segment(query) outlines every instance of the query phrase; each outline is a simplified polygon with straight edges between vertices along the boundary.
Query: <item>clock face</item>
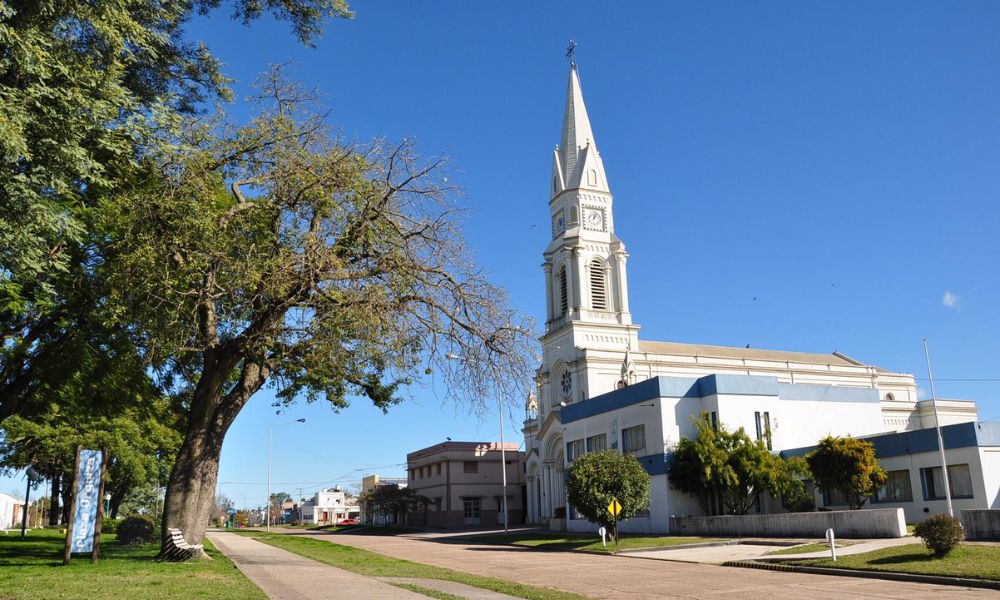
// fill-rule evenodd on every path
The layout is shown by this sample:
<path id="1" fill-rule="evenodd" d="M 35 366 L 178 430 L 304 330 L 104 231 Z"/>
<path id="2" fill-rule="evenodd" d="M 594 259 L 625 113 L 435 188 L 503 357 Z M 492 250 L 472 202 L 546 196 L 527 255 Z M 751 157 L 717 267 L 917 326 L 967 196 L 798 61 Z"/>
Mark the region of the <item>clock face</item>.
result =
<path id="1" fill-rule="evenodd" d="M 569 397 L 571 393 L 572 389 L 572 376 L 571 371 L 567 370 L 562 372 L 561 379 L 561 392 L 564 397 Z"/>
<path id="2" fill-rule="evenodd" d="M 603 229 L 604 216 L 602 211 L 598 210 L 587 210 L 585 214 L 585 222 L 588 229 L 593 229 L 598 230 Z"/>

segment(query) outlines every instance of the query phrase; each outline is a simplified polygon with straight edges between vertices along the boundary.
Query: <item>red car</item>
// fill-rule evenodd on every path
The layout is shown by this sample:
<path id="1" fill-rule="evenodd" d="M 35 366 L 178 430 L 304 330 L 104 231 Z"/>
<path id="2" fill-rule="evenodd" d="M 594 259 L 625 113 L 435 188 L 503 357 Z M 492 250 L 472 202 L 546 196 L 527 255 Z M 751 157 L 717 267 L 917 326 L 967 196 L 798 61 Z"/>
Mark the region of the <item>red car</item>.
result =
<path id="1" fill-rule="evenodd" d="M 337 526 L 358 525 L 359 523 L 356 518 L 348 518 L 340 521 L 336 523 Z"/>

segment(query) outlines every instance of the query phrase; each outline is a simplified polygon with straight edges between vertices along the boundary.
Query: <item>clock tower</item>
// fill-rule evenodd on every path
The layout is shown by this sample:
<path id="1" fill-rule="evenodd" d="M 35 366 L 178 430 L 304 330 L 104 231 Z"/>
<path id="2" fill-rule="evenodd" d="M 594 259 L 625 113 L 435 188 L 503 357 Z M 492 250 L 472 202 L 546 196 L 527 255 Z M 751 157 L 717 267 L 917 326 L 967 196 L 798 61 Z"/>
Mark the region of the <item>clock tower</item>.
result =
<path id="1" fill-rule="evenodd" d="M 551 242 L 545 250 L 543 265 L 547 303 L 545 333 L 542 337 L 544 356 L 539 375 L 543 411 L 558 406 L 560 402 L 576 402 L 614 389 L 622 357 L 627 349 L 638 351 L 638 326 L 632 324 L 629 310 L 626 271 L 627 254 L 623 242 L 614 234 L 613 198 L 584 103 L 577 66 L 571 62 L 561 139 L 553 154 L 550 196 Z M 608 361 L 610 377 L 603 374 L 596 363 Z"/>

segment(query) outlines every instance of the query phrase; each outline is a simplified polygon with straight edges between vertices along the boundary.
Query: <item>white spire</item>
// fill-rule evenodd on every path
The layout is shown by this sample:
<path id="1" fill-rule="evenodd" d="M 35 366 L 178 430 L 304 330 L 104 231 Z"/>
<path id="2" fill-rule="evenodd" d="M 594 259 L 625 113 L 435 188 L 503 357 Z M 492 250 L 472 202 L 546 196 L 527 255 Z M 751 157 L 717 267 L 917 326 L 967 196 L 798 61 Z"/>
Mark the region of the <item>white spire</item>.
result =
<path id="1" fill-rule="evenodd" d="M 605 178 L 603 164 L 600 157 L 584 101 L 577 68 L 573 63 L 570 70 L 561 140 L 553 165 L 553 196 L 564 190 L 582 187 L 604 191 L 609 191 Z M 585 174 L 586 170 L 593 172 Z"/>

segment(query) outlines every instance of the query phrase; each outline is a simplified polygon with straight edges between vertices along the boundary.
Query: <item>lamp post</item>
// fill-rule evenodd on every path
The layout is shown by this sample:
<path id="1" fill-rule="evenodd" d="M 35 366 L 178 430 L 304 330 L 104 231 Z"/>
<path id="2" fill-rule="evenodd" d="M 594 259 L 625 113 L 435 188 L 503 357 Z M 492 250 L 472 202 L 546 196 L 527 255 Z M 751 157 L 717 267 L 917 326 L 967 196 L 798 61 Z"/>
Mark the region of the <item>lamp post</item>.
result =
<path id="1" fill-rule="evenodd" d="M 498 411 L 500 427 L 501 462 L 502 484 L 502 494 L 503 522 L 505 534 L 509 533 L 508 518 L 507 483 L 506 463 L 504 433 L 503 406 L 503 395 L 500 387 L 498 384 L 497 391 Z M 452 360 L 457 360 L 468 363 L 465 358 L 456 354 L 448 353 L 445 358 Z"/>
<path id="2" fill-rule="evenodd" d="M 271 504 L 271 456 L 273 428 L 293 423 L 305 423 L 305 418 L 298 419 L 284 422 L 273 425 L 269 428 L 268 443 L 267 485 L 266 514 L 266 531 L 270 532 L 270 520 L 271 516 L 270 512 Z"/>
<path id="3" fill-rule="evenodd" d="M 107 515 L 110 513 L 110 502 L 112 497 L 110 493 L 106 493 L 104 497 L 105 505 L 105 510 L 104 514 Z"/>

